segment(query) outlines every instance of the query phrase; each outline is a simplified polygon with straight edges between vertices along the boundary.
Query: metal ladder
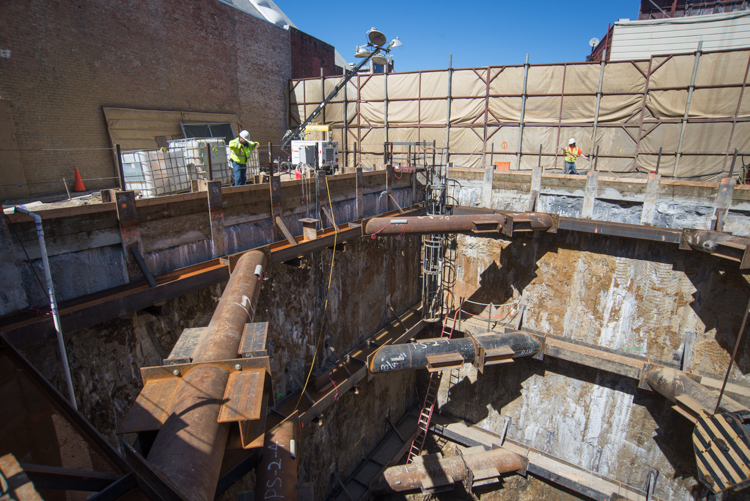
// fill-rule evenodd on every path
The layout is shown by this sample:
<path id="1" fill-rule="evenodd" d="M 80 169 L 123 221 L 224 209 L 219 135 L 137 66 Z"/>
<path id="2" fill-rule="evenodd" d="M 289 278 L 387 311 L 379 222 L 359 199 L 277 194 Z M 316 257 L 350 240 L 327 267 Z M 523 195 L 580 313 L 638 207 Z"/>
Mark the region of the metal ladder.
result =
<path id="1" fill-rule="evenodd" d="M 407 460 L 407 464 L 412 463 L 414 459 L 421 454 L 427 436 L 437 397 L 437 393 L 441 382 L 444 371 L 438 372 L 431 372 L 427 391 L 419 418 L 416 432 L 410 448 Z M 449 386 L 448 391 L 459 381 L 460 373 L 460 369 L 452 369 L 450 372 Z M 445 336 L 445 327 L 441 333 L 441 338 L 446 337 L 450 339 L 452 337 L 453 329 Z"/>
<path id="2" fill-rule="evenodd" d="M 414 458 L 420 456 L 426 439 L 437 396 L 437 392 L 442 378 L 442 372 L 436 373 L 434 372 L 430 374 L 430 380 L 422 409 L 419 418 L 416 432 L 410 448 L 407 460 L 407 464 L 413 463 Z"/>

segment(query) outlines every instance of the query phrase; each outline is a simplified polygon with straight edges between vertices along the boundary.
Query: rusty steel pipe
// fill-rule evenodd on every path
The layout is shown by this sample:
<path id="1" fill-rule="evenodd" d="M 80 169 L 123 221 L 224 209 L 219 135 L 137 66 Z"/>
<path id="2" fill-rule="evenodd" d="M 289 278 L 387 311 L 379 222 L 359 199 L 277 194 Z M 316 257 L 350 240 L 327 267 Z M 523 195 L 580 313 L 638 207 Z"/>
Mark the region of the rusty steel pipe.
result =
<path id="1" fill-rule="evenodd" d="M 175 395 L 166 420 L 157 435 L 147 459 L 176 485 L 187 499 L 199 501 L 213 501 L 229 429 L 229 424 L 218 424 L 217 419 L 229 374 L 223 369 L 212 366 L 204 366 L 193 369 L 186 374 Z M 253 320 L 260 291 L 260 276 L 267 263 L 266 255 L 259 251 L 252 251 L 245 254 L 239 259 L 209 324 L 196 347 L 193 362 L 206 362 L 236 358 L 242 332 L 245 324 Z"/>
<path id="2" fill-rule="evenodd" d="M 695 381 L 682 371 L 668 368 L 654 368 L 647 373 L 645 379 L 650 388 L 674 403 L 678 403 L 678 397 L 686 395 L 712 413 L 718 399 L 719 393 Z M 729 412 L 735 412 L 746 410 L 744 406 L 725 396 L 721 401 L 720 411 Z"/>
<path id="3" fill-rule="evenodd" d="M 265 435 L 265 441 L 261 460 L 256 469 L 256 499 L 262 500 L 273 499 L 296 500 L 297 494 L 297 484 L 296 437 L 297 427 L 296 423 L 290 420 L 281 424 Z"/>
<path id="4" fill-rule="evenodd" d="M 446 476 L 450 477 L 457 483 L 466 479 L 467 467 L 474 472 L 494 468 L 500 473 L 507 473 L 522 470 L 527 466 L 526 459 L 506 449 L 499 448 L 489 451 L 464 455 L 463 458 L 458 456 L 416 462 L 406 465 L 401 465 L 388 468 L 373 482 L 371 490 L 376 495 L 420 489 L 423 482 L 428 479 Z"/>
<path id="5" fill-rule="evenodd" d="M 485 350 L 491 350 L 503 347 L 511 348 L 514 353 L 511 358 L 534 356 L 540 352 L 541 346 L 538 340 L 530 334 L 519 332 L 487 333 L 471 337 L 454 339 L 442 338 L 423 339 L 410 343 L 382 346 L 370 359 L 368 367 L 370 373 L 382 373 L 406 370 L 423 369 L 428 366 L 427 356 L 452 353 L 459 354 L 467 364 L 474 362 L 481 346 Z"/>
<path id="6" fill-rule="evenodd" d="M 506 233 L 522 232 L 545 231 L 549 230 L 554 227 L 555 223 L 553 218 L 548 213 L 534 212 L 501 212 L 506 218 L 504 228 Z"/>
<path id="7" fill-rule="evenodd" d="M 367 222 L 365 229 L 366 234 L 382 236 L 463 233 L 498 233 L 502 230 L 505 220 L 505 216 L 498 214 L 475 214 L 471 215 L 454 215 L 403 217 L 375 218 Z"/>

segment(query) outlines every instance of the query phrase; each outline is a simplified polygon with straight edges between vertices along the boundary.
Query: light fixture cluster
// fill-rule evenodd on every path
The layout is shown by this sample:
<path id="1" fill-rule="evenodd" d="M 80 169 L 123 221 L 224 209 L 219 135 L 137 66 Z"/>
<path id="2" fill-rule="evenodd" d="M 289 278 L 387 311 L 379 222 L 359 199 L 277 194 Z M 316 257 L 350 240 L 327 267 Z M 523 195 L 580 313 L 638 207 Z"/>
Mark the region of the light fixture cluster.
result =
<path id="1" fill-rule="evenodd" d="M 398 37 L 390 41 L 386 47 L 387 37 L 381 32 L 374 27 L 367 31 L 368 43 L 360 46 L 356 47 L 355 57 L 360 58 L 366 58 L 371 57 L 373 63 L 386 66 L 393 60 L 389 54 L 391 49 L 404 45 L 400 41 Z M 381 51 L 386 53 L 381 53 Z"/>

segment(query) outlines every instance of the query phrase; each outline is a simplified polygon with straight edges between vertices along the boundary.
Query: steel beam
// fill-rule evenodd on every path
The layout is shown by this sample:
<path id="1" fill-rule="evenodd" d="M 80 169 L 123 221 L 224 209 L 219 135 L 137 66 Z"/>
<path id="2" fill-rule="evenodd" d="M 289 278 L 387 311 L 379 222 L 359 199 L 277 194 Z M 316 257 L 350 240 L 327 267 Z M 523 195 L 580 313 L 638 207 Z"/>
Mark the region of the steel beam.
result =
<path id="1" fill-rule="evenodd" d="M 213 501 L 227 440 L 229 424 L 218 424 L 217 420 L 228 378 L 229 372 L 217 366 L 205 365 L 196 368 L 185 375 L 172 402 L 169 415 L 159 431 L 147 459 L 176 485 L 184 496 L 192 500 Z M 253 321 L 260 290 L 262 272 L 267 263 L 266 255 L 258 250 L 242 255 L 237 264 L 211 320 L 194 353 L 193 362 L 198 363 L 236 358 L 241 337 L 245 324 Z"/>
<path id="2" fill-rule="evenodd" d="M 750 237 L 736 236 L 726 233 L 716 231 L 704 230 L 698 230 L 690 233 L 687 238 L 687 242 L 691 248 L 717 256 L 735 261 L 740 262 L 740 269 L 750 268 Z"/>

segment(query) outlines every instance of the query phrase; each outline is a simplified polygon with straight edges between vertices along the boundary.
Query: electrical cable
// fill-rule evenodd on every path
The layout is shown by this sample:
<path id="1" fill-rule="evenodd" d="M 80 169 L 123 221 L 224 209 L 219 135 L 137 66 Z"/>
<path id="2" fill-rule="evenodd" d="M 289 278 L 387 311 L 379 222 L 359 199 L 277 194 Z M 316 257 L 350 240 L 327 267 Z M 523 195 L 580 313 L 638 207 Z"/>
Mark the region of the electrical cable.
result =
<path id="1" fill-rule="evenodd" d="M 326 291 L 326 297 L 324 305 L 324 310 L 319 334 L 309 372 L 299 398 L 293 412 L 296 411 L 304 395 L 314 368 L 317 355 L 323 336 L 323 331 L 325 323 L 327 310 L 328 300 L 332 281 L 332 277 L 334 266 L 337 238 L 338 232 L 334 232 L 334 244 L 332 254 L 332 258 L 328 284 Z M 330 190 L 328 184 L 328 178 L 326 175 L 326 184 L 329 206 L 331 209 L 331 215 L 334 228 L 336 227 L 335 218 L 330 196 Z"/>

